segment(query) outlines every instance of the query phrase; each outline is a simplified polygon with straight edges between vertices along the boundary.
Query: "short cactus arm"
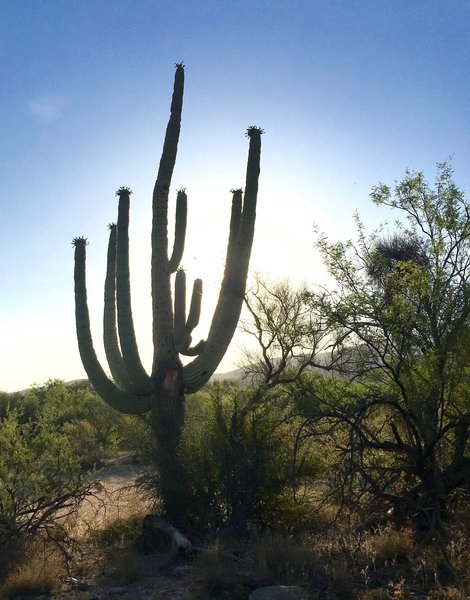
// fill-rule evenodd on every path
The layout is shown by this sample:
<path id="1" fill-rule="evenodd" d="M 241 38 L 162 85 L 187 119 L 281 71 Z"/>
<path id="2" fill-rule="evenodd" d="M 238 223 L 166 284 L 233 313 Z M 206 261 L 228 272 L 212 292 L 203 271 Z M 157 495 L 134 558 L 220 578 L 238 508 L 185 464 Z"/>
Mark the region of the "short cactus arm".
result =
<path id="1" fill-rule="evenodd" d="M 129 223 L 129 208 L 131 191 L 127 188 L 121 187 L 116 194 L 119 198 L 117 232 L 116 275 L 116 291 L 119 335 L 122 354 L 124 359 L 129 376 L 139 387 L 140 393 L 153 392 L 154 384 L 143 367 L 139 356 L 132 315 L 130 285 L 129 258 L 129 237 L 128 233 Z"/>
<path id="2" fill-rule="evenodd" d="M 185 327 L 187 333 L 192 333 L 193 329 L 196 328 L 199 323 L 201 308 L 203 287 L 203 283 L 201 279 L 197 279 L 194 281 L 192 294 L 189 314 L 186 323 Z"/>
<path id="3" fill-rule="evenodd" d="M 199 323 L 202 295 L 202 279 L 196 279 L 193 285 L 190 312 L 186 321 L 186 297 L 186 278 L 184 270 L 179 270 L 176 275 L 175 282 L 175 304 L 174 327 L 174 336 L 176 348 L 179 353 L 188 356 L 196 356 L 201 352 L 205 342 L 202 340 L 194 347 L 190 347 L 192 339 L 191 334 L 193 330 Z"/>
<path id="4" fill-rule="evenodd" d="M 186 231 L 187 219 L 187 197 L 184 189 L 178 190 L 176 207 L 175 232 L 173 251 L 168 266 L 168 273 L 173 273 L 178 269 L 183 255 Z"/>
<path id="5" fill-rule="evenodd" d="M 201 388 L 209 379 L 222 359 L 232 338 L 238 322 L 243 302 L 253 238 L 260 167 L 261 138 L 262 130 L 256 127 L 250 127 L 247 133 L 250 140 L 247 168 L 245 191 L 242 212 L 239 214 L 240 190 L 235 190 L 233 194 L 231 224 L 224 275 L 219 298 L 206 343 L 202 352 L 194 361 L 184 367 L 183 373 L 185 388 L 188 393 L 194 392 Z M 238 234 L 236 235 L 237 223 L 238 221 Z"/>
<path id="6" fill-rule="evenodd" d="M 75 289 L 75 304 L 76 326 L 79 349 L 82 362 L 91 383 L 100 396 L 115 409 L 128 414 L 142 414 L 150 410 L 150 396 L 139 396 L 121 391 L 106 375 L 97 358 L 93 345 L 87 301 L 86 278 L 86 238 L 76 238 L 73 242 L 75 249 L 75 267 L 74 271 Z"/>
<path id="7" fill-rule="evenodd" d="M 113 223 L 108 226 L 110 231 L 107 258 L 107 269 L 105 283 L 104 299 L 103 332 L 104 346 L 106 355 L 110 370 L 114 380 L 120 389 L 128 392 L 137 391 L 136 386 L 131 380 L 129 376 L 121 353 L 116 325 L 116 263 L 117 229 L 116 224 Z"/>
<path id="8" fill-rule="evenodd" d="M 151 271 L 153 334 L 154 354 L 152 370 L 152 378 L 157 379 L 170 363 L 174 367 L 178 362 L 178 358 L 173 337 L 173 311 L 171 295 L 168 253 L 168 195 L 175 163 L 180 130 L 184 83 L 184 67 L 181 63 L 176 68 L 169 123 L 168 121 L 163 149 L 153 195 L 152 246 L 152 256 Z"/>

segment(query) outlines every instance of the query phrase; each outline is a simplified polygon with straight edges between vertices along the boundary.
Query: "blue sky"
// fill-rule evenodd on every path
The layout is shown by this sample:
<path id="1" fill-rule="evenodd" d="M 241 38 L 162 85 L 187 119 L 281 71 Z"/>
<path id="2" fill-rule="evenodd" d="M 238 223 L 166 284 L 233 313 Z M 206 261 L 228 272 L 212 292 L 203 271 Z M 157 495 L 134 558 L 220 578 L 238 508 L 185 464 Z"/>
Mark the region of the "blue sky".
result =
<path id="1" fill-rule="evenodd" d="M 379 180 L 390 184 L 402 177 L 407 167 L 424 171 L 432 180 L 436 163 L 452 157 L 457 185 L 469 190 L 470 3 L 466 1 L 403 1 L 153 0 L 1 0 L 0 5 L 0 66 L 3 84 L 0 96 L 0 222 L 2 229 L 0 240 L 0 390 L 15 390 L 53 378 L 73 379 L 84 376 L 75 341 L 73 295 L 73 250 L 69 242 L 77 235 L 88 236 L 88 281 L 95 342 L 101 356 L 101 317 L 108 223 L 116 218 L 115 190 L 122 185 L 132 187 L 131 244 L 133 303 L 144 360 L 150 361 L 150 300 L 148 276 L 151 194 L 167 119 L 175 61 L 186 63 L 186 88 L 181 141 L 173 188 L 186 187 L 189 199 L 188 236 L 183 264 L 190 278 L 203 277 L 206 288 L 199 337 L 206 333 L 222 272 L 230 205 L 230 188 L 243 185 L 247 145 L 245 127 L 256 124 L 264 128 L 258 219 L 251 271 L 313 285 L 324 277 L 314 245 L 314 223 L 334 240 L 353 236 L 353 211 L 358 210 L 369 228 L 394 216 L 371 205 L 368 193 Z M 220 370 L 231 369 L 242 341 L 238 336 Z"/>

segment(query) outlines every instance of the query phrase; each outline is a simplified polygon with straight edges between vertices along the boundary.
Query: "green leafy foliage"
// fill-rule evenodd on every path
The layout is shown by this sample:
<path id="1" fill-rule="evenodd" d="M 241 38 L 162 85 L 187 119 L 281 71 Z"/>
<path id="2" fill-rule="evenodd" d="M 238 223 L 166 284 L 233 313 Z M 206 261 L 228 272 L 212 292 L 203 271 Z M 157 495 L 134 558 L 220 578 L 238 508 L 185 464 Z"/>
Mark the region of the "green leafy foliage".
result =
<path id="1" fill-rule="evenodd" d="M 388 507 L 396 517 L 413 517 L 423 529 L 434 531 L 445 517 L 447 501 L 455 490 L 470 489 L 469 429 L 470 425 L 469 389 L 470 385 L 470 206 L 454 183 L 450 166 L 439 165 L 434 188 L 426 182 L 422 173 L 409 173 L 393 190 L 381 184 L 371 192 L 373 201 L 399 211 L 405 218 L 391 236 L 382 229 L 368 237 L 358 219 L 358 242 L 331 243 L 324 237 L 317 243 L 336 285 L 336 290 L 311 294 L 311 308 L 325 318 L 329 325 L 335 369 L 345 381 L 362 384 L 351 396 L 352 401 L 345 406 L 342 400 L 332 401 L 308 423 L 312 435 L 328 437 L 339 458 L 338 467 L 348 484 L 342 488 L 359 501 L 374 502 L 380 511 Z"/>
<path id="2" fill-rule="evenodd" d="M 21 422 L 18 411 L 12 410 L 0 422 L 0 438 L 2 442 L 2 451 L 0 455 L 0 559 L 1 571 L 5 574 L 14 557 L 14 550 L 19 548 L 21 542 L 41 531 L 48 531 L 54 527 L 59 527 L 63 519 L 76 509 L 86 490 L 81 474 L 80 464 L 66 435 L 55 429 L 45 416 L 40 416 L 36 421 Z"/>
<path id="3" fill-rule="evenodd" d="M 12 411 L 16 411 L 18 422 L 23 423 L 35 422 L 41 419 L 47 421 L 51 427 L 64 433 L 80 461 L 83 468 L 89 468 L 101 462 L 104 456 L 120 444 L 124 436 L 121 431 L 122 417 L 103 402 L 86 381 L 73 384 L 66 384 L 58 379 L 41 386 L 35 386 L 29 390 L 10 394 L 0 393 L 0 420 Z"/>

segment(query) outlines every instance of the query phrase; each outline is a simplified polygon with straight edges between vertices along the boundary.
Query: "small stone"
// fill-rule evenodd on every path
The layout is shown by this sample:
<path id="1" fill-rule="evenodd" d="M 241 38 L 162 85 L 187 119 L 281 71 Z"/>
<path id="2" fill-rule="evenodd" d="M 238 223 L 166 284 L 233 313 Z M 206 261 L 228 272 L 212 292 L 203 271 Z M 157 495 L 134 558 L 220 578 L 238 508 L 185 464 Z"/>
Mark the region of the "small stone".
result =
<path id="1" fill-rule="evenodd" d="M 251 593 L 248 600 L 306 600 L 307 597 L 305 592 L 301 587 L 295 586 L 284 586 L 280 585 L 278 586 L 270 586 L 259 588 Z"/>

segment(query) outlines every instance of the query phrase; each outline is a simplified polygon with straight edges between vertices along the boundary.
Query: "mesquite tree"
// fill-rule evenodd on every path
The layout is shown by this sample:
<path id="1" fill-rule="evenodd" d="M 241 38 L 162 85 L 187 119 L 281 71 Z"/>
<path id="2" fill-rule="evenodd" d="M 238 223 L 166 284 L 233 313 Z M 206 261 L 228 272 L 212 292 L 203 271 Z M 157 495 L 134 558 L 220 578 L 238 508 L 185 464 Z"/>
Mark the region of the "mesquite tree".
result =
<path id="1" fill-rule="evenodd" d="M 77 337 L 82 361 L 91 383 L 102 398 L 119 411 L 131 414 L 141 414 L 151 411 L 158 452 L 157 461 L 160 479 L 160 490 L 167 513 L 176 518 L 180 514 L 184 493 L 184 478 L 177 457 L 184 417 L 185 394 L 197 391 L 208 381 L 223 357 L 235 331 L 243 301 L 253 238 L 256 212 L 262 129 L 251 126 L 247 131 L 249 146 L 245 191 L 232 189 L 232 209 L 224 275 L 217 304 L 207 339 L 191 347 L 191 335 L 199 320 L 203 282 L 199 279 L 194 282 L 189 311 L 186 317 L 186 279 L 184 270 L 179 268 L 184 248 L 187 214 L 187 197 L 184 188 L 177 192 L 175 230 L 172 254 L 168 254 L 168 198 L 179 138 L 184 86 L 184 65 L 177 64 L 170 115 L 153 196 L 151 278 L 154 356 L 151 374 L 147 373 L 140 360 L 133 323 L 129 277 L 129 208 L 131 191 L 124 186 L 118 190 L 119 203 L 117 224 L 110 225 L 104 308 L 104 345 L 112 379 L 108 377 L 97 359 L 91 336 L 85 281 L 86 237 L 75 238 L 75 292 Z M 183 367 L 179 354 L 193 356 L 193 361 Z M 174 303 L 172 298 L 171 285 L 174 274 Z"/>
<path id="2" fill-rule="evenodd" d="M 358 242 L 331 243 L 325 237 L 318 242 L 325 262 L 337 285 L 335 290 L 312 295 L 312 306 L 329 322 L 336 358 L 335 369 L 344 375 L 338 385 L 344 386 L 336 399 L 329 398 L 305 426 L 313 436 L 330 436 L 339 458 L 336 473 L 343 473 L 342 491 L 361 502 L 368 501 L 368 510 L 389 508 L 397 522 L 411 517 L 420 529 L 434 533 L 446 518 L 449 499 L 460 490 L 470 489 L 470 203 L 453 182 L 451 166 L 443 164 L 438 167 L 435 189 L 427 183 L 422 173 L 407 172 L 406 177 L 393 190 L 383 184 L 374 188 L 371 197 L 375 203 L 393 208 L 406 218 L 392 236 L 366 235 L 360 223 Z"/>

